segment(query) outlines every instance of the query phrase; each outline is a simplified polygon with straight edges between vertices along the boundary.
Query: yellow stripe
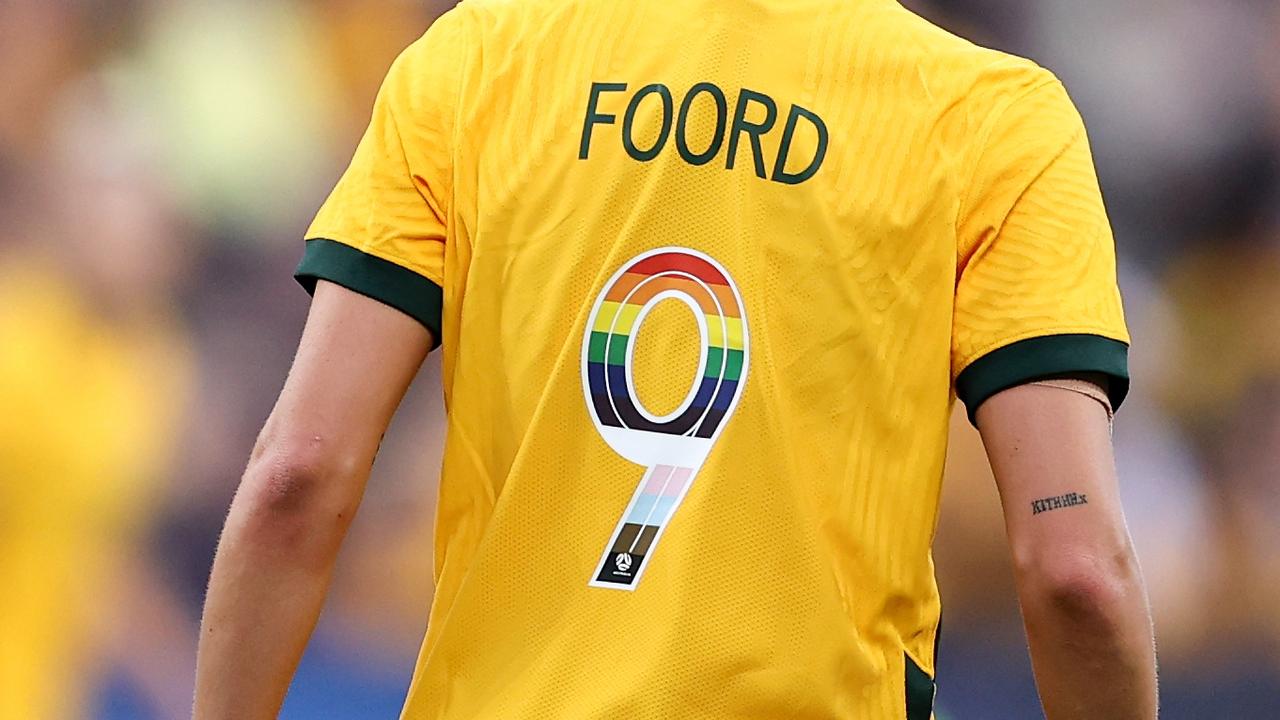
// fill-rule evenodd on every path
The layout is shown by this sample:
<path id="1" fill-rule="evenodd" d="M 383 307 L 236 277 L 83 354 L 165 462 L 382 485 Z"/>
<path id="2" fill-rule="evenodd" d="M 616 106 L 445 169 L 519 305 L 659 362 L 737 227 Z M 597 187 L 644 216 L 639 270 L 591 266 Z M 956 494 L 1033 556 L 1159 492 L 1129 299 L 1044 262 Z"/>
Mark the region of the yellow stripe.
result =
<path id="1" fill-rule="evenodd" d="M 603 302 L 591 330 L 596 332 L 621 334 L 629 336 L 634 335 L 635 321 L 641 306 L 633 304 L 626 304 L 610 301 Z M 740 318 L 725 317 L 723 326 L 720 317 L 705 315 L 709 331 L 710 345 L 735 350 L 743 350 L 743 324 Z"/>
<path id="2" fill-rule="evenodd" d="M 721 325 L 718 318 L 708 316 L 708 320 L 710 344 L 714 346 L 725 347 L 732 350 L 743 350 L 743 325 L 740 318 L 724 318 L 725 326 Z M 725 342 L 725 332 L 727 328 L 728 342 Z"/>
<path id="3" fill-rule="evenodd" d="M 606 333 L 610 332 L 629 335 L 639 311 L 640 306 L 609 301 L 602 303 L 593 327 L 593 331 Z"/>

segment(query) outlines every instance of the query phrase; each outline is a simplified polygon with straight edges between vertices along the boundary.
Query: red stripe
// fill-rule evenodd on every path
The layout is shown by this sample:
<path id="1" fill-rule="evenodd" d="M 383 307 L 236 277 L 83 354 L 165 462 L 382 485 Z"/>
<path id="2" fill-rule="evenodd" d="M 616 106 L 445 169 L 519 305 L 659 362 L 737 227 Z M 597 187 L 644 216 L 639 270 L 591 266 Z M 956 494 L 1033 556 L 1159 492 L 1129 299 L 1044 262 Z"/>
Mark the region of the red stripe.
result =
<path id="1" fill-rule="evenodd" d="M 627 272 L 650 275 L 669 270 L 681 271 L 699 278 L 708 283 L 720 285 L 729 285 L 728 281 L 723 274 L 708 262 L 698 257 L 676 252 L 668 252 L 652 256 L 641 261 L 628 268 Z"/>

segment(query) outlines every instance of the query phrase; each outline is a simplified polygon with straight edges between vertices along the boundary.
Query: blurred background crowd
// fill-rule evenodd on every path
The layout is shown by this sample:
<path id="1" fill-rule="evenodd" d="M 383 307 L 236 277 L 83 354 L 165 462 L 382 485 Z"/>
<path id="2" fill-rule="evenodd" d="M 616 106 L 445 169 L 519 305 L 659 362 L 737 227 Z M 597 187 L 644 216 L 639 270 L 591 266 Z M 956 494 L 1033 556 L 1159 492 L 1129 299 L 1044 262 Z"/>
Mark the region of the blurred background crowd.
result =
<path id="1" fill-rule="evenodd" d="M 383 73 L 395 55 L 452 3 L 405 0 L 0 0 L 0 720 L 169 719 L 188 713 L 199 607 L 218 531 L 251 444 L 283 380 L 308 305 L 289 275 L 301 253 L 300 234 L 350 156 Z M 1114 432 L 1124 497 L 1155 608 L 1166 719 L 1280 717 L 1280 3 L 1268 0 L 920 0 L 907 5 L 974 41 L 1032 57 L 1064 79 L 1088 123 L 1117 238 L 1133 344 L 1133 390 Z M 431 600 L 430 530 L 442 424 L 437 358 L 431 360 L 394 424 L 340 563 L 326 612 L 286 705 L 285 718 L 391 718 L 398 712 Z M 976 434 L 957 417 L 936 554 L 945 607 L 939 690 L 945 720 L 1038 717 L 994 490 Z"/>

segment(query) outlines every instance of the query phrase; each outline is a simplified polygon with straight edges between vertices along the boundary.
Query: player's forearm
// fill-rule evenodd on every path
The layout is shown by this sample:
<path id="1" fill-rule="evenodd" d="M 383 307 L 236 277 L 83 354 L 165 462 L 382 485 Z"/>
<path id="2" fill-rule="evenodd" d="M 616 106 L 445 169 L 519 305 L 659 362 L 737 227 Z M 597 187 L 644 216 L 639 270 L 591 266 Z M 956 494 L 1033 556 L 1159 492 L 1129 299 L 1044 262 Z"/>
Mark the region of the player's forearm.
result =
<path id="1" fill-rule="evenodd" d="M 1037 682 L 1048 720 L 1153 720 L 1156 716 L 1156 672 L 1151 620 L 1142 579 L 1131 547 L 1125 542 L 1120 548 L 1104 552 L 1082 551 L 1063 557 L 1062 553 L 1045 563 L 1052 570 L 1019 569 L 1019 589 Z"/>
<path id="2" fill-rule="evenodd" d="M 267 462 L 251 463 L 229 514 L 213 568 L 201 630 L 194 717 L 199 720 L 276 718 L 291 678 L 322 608 L 331 570 L 354 506 L 344 498 L 324 497 L 323 487 L 340 487 L 348 483 L 325 482 L 294 470 L 272 469 Z"/>

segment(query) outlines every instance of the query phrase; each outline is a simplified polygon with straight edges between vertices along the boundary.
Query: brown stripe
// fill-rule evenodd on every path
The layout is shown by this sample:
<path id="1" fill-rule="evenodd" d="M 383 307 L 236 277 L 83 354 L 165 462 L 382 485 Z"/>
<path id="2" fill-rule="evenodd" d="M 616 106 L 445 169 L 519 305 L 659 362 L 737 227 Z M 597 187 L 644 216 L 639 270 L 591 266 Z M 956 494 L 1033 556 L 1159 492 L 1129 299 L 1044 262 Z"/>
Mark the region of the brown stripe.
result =
<path id="1" fill-rule="evenodd" d="M 638 555 L 646 555 L 648 552 L 658 531 L 658 526 L 646 525 L 641 533 L 638 541 L 634 549 L 633 554 Z"/>
<path id="2" fill-rule="evenodd" d="M 639 534 L 642 526 L 638 524 L 626 523 L 623 527 L 611 549 L 611 553 L 630 553 L 632 545 Z M 639 550 L 636 552 L 643 552 L 643 550 Z"/>

